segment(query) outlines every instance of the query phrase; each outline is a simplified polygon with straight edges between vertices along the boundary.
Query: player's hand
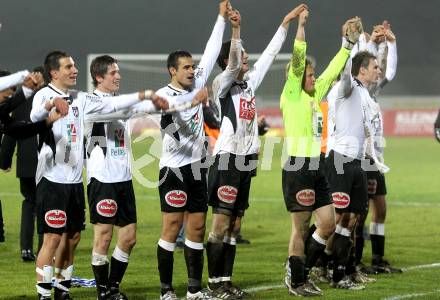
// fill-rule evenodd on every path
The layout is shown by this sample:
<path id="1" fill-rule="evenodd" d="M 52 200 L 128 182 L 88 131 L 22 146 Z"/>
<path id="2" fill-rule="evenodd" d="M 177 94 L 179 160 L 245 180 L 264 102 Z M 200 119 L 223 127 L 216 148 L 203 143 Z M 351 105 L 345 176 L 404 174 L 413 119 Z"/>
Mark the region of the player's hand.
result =
<path id="1" fill-rule="evenodd" d="M 371 41 L 372 41 L 377 44 L 378 44 L 384 41 L 385 39 L 385 33 L 384 26 L 382 25 L 376 25 L 375 27 L 374 25 L 373 31 L 371 35 Z"/>
<path id="2" fill-rule="evenodd" d="M 355 44 L 358 40 L 360 36 L 360 35 L 363 31 L 363 28 L 362 23 L 360 18 L 356 16 L 356 17 L 353 18 L 346 21 L 342 28 L 342 32 L 347 39 L 350 43 Z"/>
<path id="3" fill-rule="evenodd" d="M 306 4 L 302 3 L 296 7 L 285 16 L 283 20 L 283 24 L 287 24 L 294 19 L 300 15 L 304 10 L 306 10 L 308 11 L 308 7 Z M 308 12 L 307 14 L 308 17 Z"/>
<path id="4" fill-rule="evenodd" d="M 241 21 L 241 16 L 238 10 L 234 9 L 232 9 L 228 14 L 230 22 L 231 22 L 231 26 L 234 28 L 236 28 L 240 27 Z"/>
<path id="5" fill-rule="evenodd" d="M 69 106 L 68 102 L 64 99 L 59 97 L 56 97 L 46 102 L 45 107 L 47 111 L 53 110 L 51 109 L 54 107 L 55 107 L 57 112 L 64 116 L 68 114 Z"/>
<path id="6" fill-rule="evenodd" d="M 229 11 L 232 10 L 232 6 L 229 0 L 222 0 L 219 5 L 219 14 L 225 19 L 229 18 L 228 17 Z"/>
<path id="7" fill-rule="evenodd" d="M 34 73 L 30 73 L 25 79 L 22 85 L 34 91 L 36 91 L 41 88 L 44 84 L 44 80 L 42 74 L 38 72 L 32 72 Z"/>
<path id="8" fill-rule="evenodd" d="M 192 103 L 192 105 L 193 107 L 201 103 L 205 106 L 209 106 L 208 95 L 208 91 L 206 88 L 202 88 L 194 97 Z"/>
<path id="9" fill-rule="evenodd" d="M 55 122 L 65 116 L 63 116 L 63 115 L 56 110 L 52 110 L 49 114 L 48 118 L 46 120 L 46 124 L 49 126 L 53 124 Z"/>
<path id="10" fill-rule="evenodd" d="M 0 168 L 0 170 L 1 170 L 6 173 L 10 172 L 11 170 L 11 168 L 9 167 L 5 169 Z"/>
<path id="11" fill-rule="evenodd" d="M 164 110 L 164 111 L 169 109 L 169 105 L 168 101 L 164 98 L 160 96 L 156 95 L 158 94 L 154 94 L 151 96 L 151 100 L 153 104 L 157 110 Z"/>
<path id="12" fill-rule="evenodd" d="M 391 30 L 391 25 L 386 19 L 383 23 L 384 31 L 384 33 L 386 40 L 392 43 L 394 43 L 396 40 L 396 38 L 394 34 Z"/>

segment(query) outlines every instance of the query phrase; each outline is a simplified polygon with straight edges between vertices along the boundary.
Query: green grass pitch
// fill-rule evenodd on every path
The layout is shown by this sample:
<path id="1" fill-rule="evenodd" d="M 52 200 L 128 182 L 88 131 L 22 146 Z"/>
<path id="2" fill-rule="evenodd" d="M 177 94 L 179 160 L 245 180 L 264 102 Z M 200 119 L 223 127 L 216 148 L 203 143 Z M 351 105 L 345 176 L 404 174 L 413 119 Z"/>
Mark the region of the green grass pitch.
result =
<path id="1" fill-rule="evenodd" d="M 440 180 L 438 176 L 440 169 L 440 145 L 432 138 L 389 138 L 386 150 L 386 162 L 392 169 L 387 176 L 388 198 L 388 214 L 386 226 L 386 257 L 392 264 L 405 268 L 440 263 Z M 242 235 L 251 240 L 251 245 L 238 245 L 233 281 L 244 288 L 257 288 L 251 299 L 290 299 L 286 289 L 281 287 L 284 271 L 282 264 L 287 254 L 287 247 L 290 231 L 290 218 L 285 209 L 281 190 L 280 147 L 276 146 L 271 170 L 259 170 L 252 184 L 250 206 L 243 223 Z M 134 179 L 138 213 L 138 232 L 137 243 L 130 258 L 130 263 L 121 287 L 130 299 L 159 299 L 159 280 L 156 258 L 156 247 L 161 227 L 161 217 L 157 189 L 144 187 Z M 0 299 L 36 299 L 35 282 L 35 264 L 22 262 L 19 253 L 19 228 L 22 197 L 19 193 L 18 181 L 15 177 L 15 169 L 8 174 L 0 173 L 0 197 L 2 201 L 6 235 L 6 243 L 0 243 Z M 352 291 L 334 290 L 322 284 L 324 295 L 321 299 L 440 299 L 440 267 L 409 268 L 404 274 L 374 276 L 379 279 L 362 291 Z M 93 278 L 90 265 L 91 259 L 92 233 L 89 223 L 76 252 L 75 275 L 86 278 Z M 144 185 L 157 179 L 158 162 L 142 156 L 150 149 L 151 141 L 146 140 L 134 144 L 134 156 L 138 164 L 146 165 L 136 177 L 141 178 Z M 183 297 L 186 291 L 186 271 L 182 250 L 176 250 L 175 258 L 174 285 L 179 297 Z M 95 289 L 73 288 L 71 294 L 74 299 L 96 299 Z M 371 251 L 370 243 L 366 242 L 364 261 L 369 263 Z M 205 258 L 204 282 L 208 276 Z M 210 227 L 210 212 L 208 213 L 207 231 Z"/>

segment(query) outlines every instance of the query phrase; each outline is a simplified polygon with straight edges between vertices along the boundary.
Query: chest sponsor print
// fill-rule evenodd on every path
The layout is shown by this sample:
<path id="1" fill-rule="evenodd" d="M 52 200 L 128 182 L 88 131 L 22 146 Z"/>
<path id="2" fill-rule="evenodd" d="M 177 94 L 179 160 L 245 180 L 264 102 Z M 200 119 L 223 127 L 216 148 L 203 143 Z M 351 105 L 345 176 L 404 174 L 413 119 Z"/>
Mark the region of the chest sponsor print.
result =
<path id="1" fill-rule="evenodd" d="M 254 119 L 255 115 L 255 110 L 256 106 L 255 97 L 253 97 L 249 100 L 244 98 L 240 98 L 240 103 L 239 118 L 244 119 L 249 121 Z"/>

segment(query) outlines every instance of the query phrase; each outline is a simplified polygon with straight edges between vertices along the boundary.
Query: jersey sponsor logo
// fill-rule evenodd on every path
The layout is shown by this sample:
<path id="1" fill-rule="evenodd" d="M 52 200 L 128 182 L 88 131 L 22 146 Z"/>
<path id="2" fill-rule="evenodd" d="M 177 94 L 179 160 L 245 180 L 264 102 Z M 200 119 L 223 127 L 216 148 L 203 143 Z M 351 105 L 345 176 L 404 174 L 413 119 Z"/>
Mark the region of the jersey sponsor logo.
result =
<path id="1" fill-rule="evenodd" d="M 116 129 L 114 133 L 115 147 L 125 147 L 125 140 L 124 129 L 122 128 L 118 128 L 120 129 Z"/>
<path id="2" fill-rule="evenodd" d="M 235 203 L 237 196 L 238 192 L 237 188 L 236 188 L 232 186 L 226 185 L 224 186 L 220 186 L 217 191 L 217 195 L 220 201 L 230 204 L 231 204 Z"/>
<path id="3" fill-rule="evenodd" d="M 77 106 L 72 106 L 72 111 L 75 117 L 78 118 L 79 114 L 79 110 Z"/>
<path id="4" fill-rule="evenodd" d="M 368 179 L 368 194 L 373 195 L 377 194 L 376 193 L 377 187 L 377 180 L 375 179 Z"/>
<path id="5" fill-rule="evenodd" d="M 339 192 L 332 193 L 333 202 L 335 207 L 336 208 L 341 209 L 346 208 L 349 206 L 350 202 L 350 196 L 346 193 L 340 192 Z"/>
<path id="6" fill-rule="evenodd" d="M 45 221 L 48 226 L 54 228 L 61 228 L 66 226 L 67 218 L 66 214 L 64 211 L 60 210 L 50 210 L 45 213 Z"/>
<path id="7" fill-rule="evenodd" d="M 192 132 L 195 132 L 197 128 L 201 125 L 199 114 L 199 111 L 197 111 L 193 116 L 191 120 L 190 121 L 190 127 Z"/>
<path id="8" fill-rule="evenodd" d="M 296 199 L 299 204 L 303 206 L 312 206 L 315 202 L 315 191 L 310 189 L 306 189 L 299 191 L 296 195 Z"/>
<path id="9" fill-rule="evenodd" d="M 168 205 L 179 208 L 185 206 L 186 204 L 187 199 L 187 195 L 184 191 L 180 190 L 172 190 L 165 195 L 165 199 Z"/>
<path id="10" fill-rule="evenodd" d="M 247 120 L 253 120 L 255 116 L 255 97 L 253 97 L 249 100 L 242 98 L 240 98 L 240 105 L 239 118 Z"/>
<path id="11" fill-rule="evenodd" d="M 118 206 L 115 200 L 111 199 L 103 199 L 96 204 L 96 210 L 98 214 L 104 217 L 113 217 L 116 215 L 118 208 Z"/>
<path id="12" fill-rule="evenodd" d="M 76 143 L 77 134 L 77 130 L 75 125 L 74 123 L 70 123 L 65 125 L 67 126 L 67 131 L 68 137 L 67 139 L 69 143 Z"/>

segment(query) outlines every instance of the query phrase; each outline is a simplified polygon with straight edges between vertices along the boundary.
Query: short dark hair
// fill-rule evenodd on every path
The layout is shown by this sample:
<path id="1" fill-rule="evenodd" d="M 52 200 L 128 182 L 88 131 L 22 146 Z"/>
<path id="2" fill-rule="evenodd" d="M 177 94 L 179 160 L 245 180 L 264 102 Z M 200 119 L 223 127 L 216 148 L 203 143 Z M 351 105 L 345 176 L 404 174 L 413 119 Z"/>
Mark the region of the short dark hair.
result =
<path id="1" fill-rule="evenodd" d="M 60 66 L 60 59 L 66 57 L 71 57 L 67 53 L 63 51 L 56 50 L 51 52 L 50 52 L 46 57 L 44 61 L 44 71 L 43 75 L 46 82 L 50 82 L 52 79 L 50 72 L 53 70 L 59 70 Z"/>
<path id="2" fill-rule="evenodd" d="M 217 63 L 219 67 L 223 70 L 225 70 L 227 66 L 227 65 L 225 62 L 225 60 L 229 58 L 230 49 L 231 45 L 231 40 L 224 42 L 221 47 L 221 49 L 219 55 L 217 59 Z"/>
<path id="3" fill-rule="evenodd" d="M 99 56 L 93 59 L 93 60 L 90 66 L 90 73 L 92 77 L 93 83 L 95 87 L 98 85 L 98 81 L 96 79 L 97 75 L 103 77 L 107 73 L 108 67 L 114 64 L 118 63 L 118 61 L 114 58 L 108 55 L 102 55 L 104 56 Z"/>
<path id="4" fill-rule="evenodd" d="M 176 69 L 177 71 L 178 66 L 178 62 L 179 58 L 183 57 L 187 57 L 192 58 L 192 56 L 189 52 L 182 50 L 178 50 L 169 54 L 168 58 L 167 59 L 167 69 L 171 76 L 171 74 L 168 70 L 172 67 Z"/>
<path id="5" fill-rule="evenodd" d="M 376 56 L 371 53 L 367 51 L 363 51 L 359 52 L 353 57 L 352 62 L 352 67 L 351 72 L 352 76 L 357 76 L 359 73 L 361 67 L 368 68 L 371 59 L 376 59 Z"/>

